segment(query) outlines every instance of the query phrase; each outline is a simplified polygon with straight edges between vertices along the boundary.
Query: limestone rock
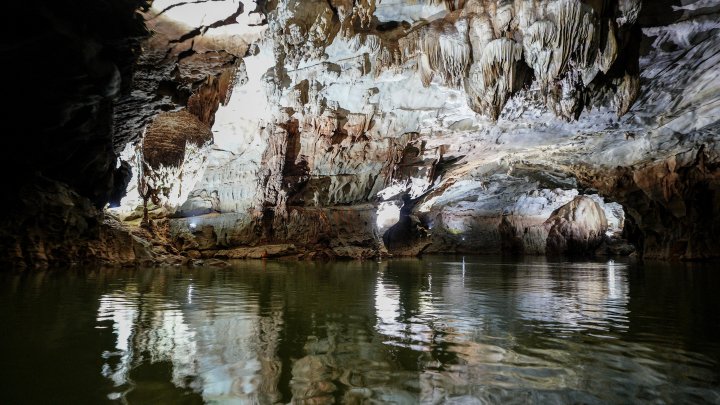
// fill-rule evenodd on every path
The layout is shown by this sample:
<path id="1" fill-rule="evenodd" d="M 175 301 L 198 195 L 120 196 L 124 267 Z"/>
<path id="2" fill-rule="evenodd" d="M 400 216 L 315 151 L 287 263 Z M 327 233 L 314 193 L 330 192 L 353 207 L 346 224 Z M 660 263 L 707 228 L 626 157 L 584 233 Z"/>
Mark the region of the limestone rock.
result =
<path id="1" fill-rule="evenodd" d="M 13 105 L 38 106 L 48 114 L 5 137 L 12 156 L 4 164 L 11 177 L 3 222 L 5 251 L 22 262 L 48 262 L 62 260 L 52 250 L 59 238 L 101 240 L 99 208 L 127 191 L 119 218 L 137 220 L 140 177 L 151 173 L 156 202 L 150 201 L 149 221 L 160 228 L 140 238 L 156 238 L 153 260 L 175 262 L 181 250 L 189 257 L 207 257 L 235 248 L 294 244 L 303 257 L 364 257 L 385 252 L 385 243 L 415 241 L 397 252 L 541 253 L 563 243 L 574 222 L 543 226 L 551 213 L 581 194 L 594 194 L 610 225 L 607 247 L 622 237 L 636 245 L 646 258 L 702 259 L 717 256 L 717 186 L 720 44 L 716 39 L 718 8 L 686 4 L 671 11 L 665 2 L 626 0 L 580 2 L 572 0 L 438 2 L 309 0 L 250 5 L 233 0 L 157 0 L 150 5 L 121 0 L 72 11 L 51 3 L 34 6 L 40 13 L 19 11 L 26 37 L 7 40 L 10 60 L 20 61 L 9 93 L 21 98 Z M 144 170 L 137 143 L 154 118 L 185 114 L 205 137 L 212 131 L 214 145 L 174 142 L 162 155 L 173 155 L 171 164 L 153 173 Z M 403 194 L 415 201 L 415 207 L 378 227 L 379 207 L 401 207 Z M 47 76 L 42 51 L 57 48 L 57 75 Z M 52 225 L 39 234 L 32 215 L 38 214 Z M 66 250 L 69 261 L 84 257 L 80 250 Z M 394 227 L 395 237 L 381 240 Z M 611 210 L 609 200 L 621 205 Z"/>
<path id="2" fill-rule="evenodd" d="M 720 253 L 720 236 L 717 225 L 720 216 L 717 208 L 720 198 L 716 184 L 720 175 L 720 162 L 717 154 L 702 147 L 698 150 L 672 155 L 664 160 L 639 167 L 634 170 L 620 169 L 610 175 L 613 181 L 609 183 L 603 180 L 609 174 L 599 174 L 588 178 L 589 182 L 604 189 L 606 193 L 615 195 L 627 210 L 628 218 L 631 222 L 630 227 L 626 227 L 625 235 L 636 242 L 645 259 L 673 259 L 694 260 L 716 258 Z"/>
<path id="3" fill-rule="evenodd" d="M 589 197 L 579 196 L 567 204 L 554 211 L 545 223 L 548 233 L 546 250 L 548 254 L 589 255 L 602 243 L 608 226 L 604 211 L 598 203 Z"/>
<path id="4" fill-rule="evenodd" d="M 209 127 L 192 114 L 186 111 L 159 114 L 148 128 L 142 142 L 142 156 L 143 166 L 140 175 L 140 185 L 146 190 L 141 190 L 142 195 L 149 195 L 155 204 L 167 208 L 172 212 L 184 202 L 197 182 L 203 174 L 213 137 Z"/>

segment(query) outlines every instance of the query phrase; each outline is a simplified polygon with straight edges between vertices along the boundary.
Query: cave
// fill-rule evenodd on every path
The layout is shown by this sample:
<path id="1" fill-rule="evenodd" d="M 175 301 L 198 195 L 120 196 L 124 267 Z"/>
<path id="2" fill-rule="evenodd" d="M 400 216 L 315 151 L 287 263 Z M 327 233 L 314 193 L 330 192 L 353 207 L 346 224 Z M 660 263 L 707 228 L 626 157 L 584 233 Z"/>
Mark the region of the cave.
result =
<path id="1" fill-rule="evenodd" d="M 0 208 L 0 318 L 12 332 L 2 338 L 14 376 L 6 380 L 9 403 L 61 402 L 220 403 L 716 403 L 720 397 L 720 273 L 715 269 L 720 261 L 720 2 L 713 0 L 290 0 L 279 2 L 240 0 L 66 0 L 11 3 L 4 43 L 9 130 L 2 136 L 6 187 Z"/>

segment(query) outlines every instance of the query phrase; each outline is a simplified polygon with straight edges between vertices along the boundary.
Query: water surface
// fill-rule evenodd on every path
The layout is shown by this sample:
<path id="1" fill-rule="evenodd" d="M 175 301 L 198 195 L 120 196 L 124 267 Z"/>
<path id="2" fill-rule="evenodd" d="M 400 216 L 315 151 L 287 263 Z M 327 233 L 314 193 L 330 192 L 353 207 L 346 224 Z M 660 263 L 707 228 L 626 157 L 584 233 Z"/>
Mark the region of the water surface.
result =
<path id="1" fill-rule="evenodd" d="M 550 262 L 536 257 L 519 261 L 477 257 L 433 257 L 417 260 L 321 263 L 244 261 L 226 269 L 88 269 L 0 274 L 1 403 L 269 403 L 476 403 L 720 403 L 720 272 L 712 266 L 650 264 Z"/>

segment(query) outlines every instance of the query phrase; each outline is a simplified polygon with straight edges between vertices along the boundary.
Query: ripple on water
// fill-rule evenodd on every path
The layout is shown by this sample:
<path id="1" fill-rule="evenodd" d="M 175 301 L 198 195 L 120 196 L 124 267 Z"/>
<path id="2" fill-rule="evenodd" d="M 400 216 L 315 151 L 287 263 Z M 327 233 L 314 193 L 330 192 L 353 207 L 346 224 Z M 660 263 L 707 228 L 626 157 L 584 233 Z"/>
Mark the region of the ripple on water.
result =
<path id="1" fill-rule="evenodd" d="M 719 322 L 720 304 L 712 286 L 718 286 L 719 274 L 701 270 L 688 277 L 685 270 L 637 268 L 623 263 L 554 263 L 536 259 L 512 262 L 479 258 L 460 260 L 430 259 L 322 264 L 275 262 L 248 262 L 226 269 L 152 269 L 122 272 L 93 271 L 92 277 L 35 275 L 9 276 L 0 307 L 15 310 L 1 312 L 7 339 L 22 331 L 23 336 L 53 336 L 53 364 L 63 364 L 66 372 L 44 375 L 50 364 L 20 337 L 12 341 L 19 354 L 8 358 L 16 371 L 25 363 L 44 364 L 28 381 L 61 380 L 68 391 L 65 399 L 82 392 L 91 374 L 100 379 L 104 401 L 150 402 L 152 398 L 184 398 L 189 401 L 256 403 L 296 402 L 501 403 L 720 403 L 720 361 Z M 10 383 L 9 398 L 31 395 L 24 378 Z M 46 313 L 53 307 L 52 316 L 35 323 L 25 321 Z M 73 375 L 83 375 L 83 382 L 75 382 Z"/>

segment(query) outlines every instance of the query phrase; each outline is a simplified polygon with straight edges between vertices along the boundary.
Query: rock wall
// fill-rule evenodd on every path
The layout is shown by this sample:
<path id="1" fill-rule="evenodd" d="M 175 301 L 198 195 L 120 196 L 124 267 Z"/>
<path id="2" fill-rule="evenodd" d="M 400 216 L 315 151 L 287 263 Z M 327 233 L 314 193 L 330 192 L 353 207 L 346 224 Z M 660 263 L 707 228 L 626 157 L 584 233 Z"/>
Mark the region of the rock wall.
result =
<path id="1" fill-rule="evenodd" d="M 2 44 L 7 80 L 5 89 L 10 97 L 5 104 L 7 127 L 0 142 L 7 156 L 0 161 L 2 172 L 7 174 L 0 206 L 0 263 L 16 266 L 39 266 L 70 263 L 90 258 L 86 242 L 100 238 L 103 221 L 98 210 L 111 199 L 117 200 L 127 186 L 129 168 L 118 164 L 113 145 L 113 99 L 131 91 L 134 66 L 142 42 L 149 34 L 135 10 L 149 6 L 145 1 L 131 0 L 84 2 L 70 0 L 59 2 L 22 2 L 9 4 L 5 11 L 14 16 L 5 26 Z"/>
<path id="2" fill-rule="evenodd" d="M 717 152 L 710 152 L 702 145 L 698 150 L 691 150 L 671 156 L 665 160 L 633 168 L 618 168 L 614 173 L 596 174 L 586 180 L 605 192 L 616 196 L 626 209 L 636 231 L 631 237 L 642 250 L 646 259 L 672 259 L 695 260 L 717 258 L 720 254 L 718 222 L 720 201 L 718 193 L 718 179 L 720 168 Z"/>
<path id="3" fill-rule="evenodd" d="M 243 214 L 213 214 L 172 220 L 171 234 L 174 245 L 178 249 L 198 257 L 210 258 L 214 257 L 225 258 L 254 256 L 267 257 L 290 256 L 304 258 L 374 258 L 382 247 L 381 237 L 376 230 L 376 206 L 369 204 L 362 205 L 329 207 L 292 207 L 288 209 L 287 217 L 281 220 L 263 218 L 253 219 Z"/>
<path id="4" fill-rule="evenodd" d="M 718 85 L 709 81 L 715 70 L 710 62 L 691 57 L 702 52 L 713 55 L 716 9 L 677 4 L 671 17 L 660 19 L 658 9 L 668 6 L 643 4 L 639 1 L 603 2 L 543 1 L 530 3 L 499 1 L 420 3 L 411 7 L 389 6 L 372 2 L 355 4 L 297 1 L 267 9 L 267 29 L 241 59 L 246 80 L 236 81 L 229 101 L 218 109 L 214 129 L 216 140 L 205 174 L 179 212 L 183 216 L 209 215 L 217 235 L 236 235 L 220 243 L 221 248 L 293 243 L 318 250 L 331 248 L 338 235 L 318 221 L 301 221 L 300 216 L 333 211 L 338 207 L 403 206 L 402 195 L 409 195 L 414 207 L 398 214 L 398 223 L 365 228 L 355 242 L 382 255 L 376 241 L 382 233 L 385 247 L 396 254 L 443 252 L 539 254 L 556 250 L 562 233 L 545 223 L 554 211 L 571 202 L 581 191 L 586 195 L 598 193 L 634 212 L 617 189 L 602 187 L 591 179 L 608 175 L 608 181 L 620 181 L 615 166 L 631 171 L 673 151 L 694 150 L 717 136 L 712 127 Z M 620 237 L 624 210 L 593 196 L 613 225 L 602 246 Z M 290 237 L 289 229 L 322 236 L 309 241 L 301 235 Z M 702 120 L 690 123 L 693 106 L 701 106 Z M 652 254 L 645 244 L 647 258 L 678 255 Z M 689 73 L 673 63 L 679 60 L 691 68 Z M 680 102 L 671 102 L 665 94 L 678 94 Z M 644 222 L 634 217 L 632 224 L 642 230 Z M 567 226 L 583 228 L 581 217 Z M 588 243 L 582 249 L 594 252 L 596 243 Z M 189 220 L 177 219 L 179 230 Z M 677 132 L 693 135 L 678 138 Z"/>
<path id="5" fill-rule="evenodd" d="M 43 88 L 27 90 L 19 79 L 20 105 L 32 105 L 36 94 L 61 94 L 43 100 L 49 113 L 12 136 L 13 159 L 3 163 L 18 173 L 10 186 L 21 197 L 8 199 L 12 214 L 28 208 L 22 190 L 64 187 L 101 208 L 109 199 L 120 200 L 121 190 L 142 185 L 135 147 L 157 115 L 186 111 L 211 132 L 215 142 L 182 161 L 164 173 L 193 172 L 178 182 L 167 176 L 156 187 L 172 190 L 174 219 L 164 212 L 150 213 L 159 226 L 153 237 L 168 243 L 166 257 L 186 248 L 185 256 L 210 257 L 220 251 L 283 245 L 271 251 L 361 257 L 390 252 L 500 252 L 538 254 L 571 244 L 566 237 L 590 229 L 585 217 L 566 222 L 579 207 L 567 207 L 545 226 L 552 213 L 579 195 L 593 195 L 601 210 L 583 198 L 594 219 L 612 213 L 610 234 L 619 237 L 620 222 L 627 222 L 625 236 L 637 244 L 645 258 L 701 259 L 717 256 L 717 186 L 720 42 L 720 7 L 701 0 L 675 0 L 666 2 L 541 0 L 531 2 L 495 0 L 393 2 L 296 0 L 281 3 L 189 0 L 155 0 L 151 6 L 129 0 L 83 8 L 77 15 L 60 5 L 33 5 L 27 23 L 31 43 L 56 52 L 57 72 Z M 14 77 L 43 77 L 44 56 L 23 57 L 31 47 L 11 45 L 10 56 L 26 62 Z M 6 231 L 3 250 L 16 252 L 22 222 L 4 221 L 16 228 Z M 385 217 L 378 226 L 378 208 L 391 206 L 399 211 L 396 225 Z M 619 202 L 629 217 L 621 215 L 605 201 Z M 259 255 L 263 253 L 238 251 L 225 256 Z M 76 215 L 91 217 L 78 201 Z M 81 230 L 82 237 L 98 238 L 99 233 Z"/>

